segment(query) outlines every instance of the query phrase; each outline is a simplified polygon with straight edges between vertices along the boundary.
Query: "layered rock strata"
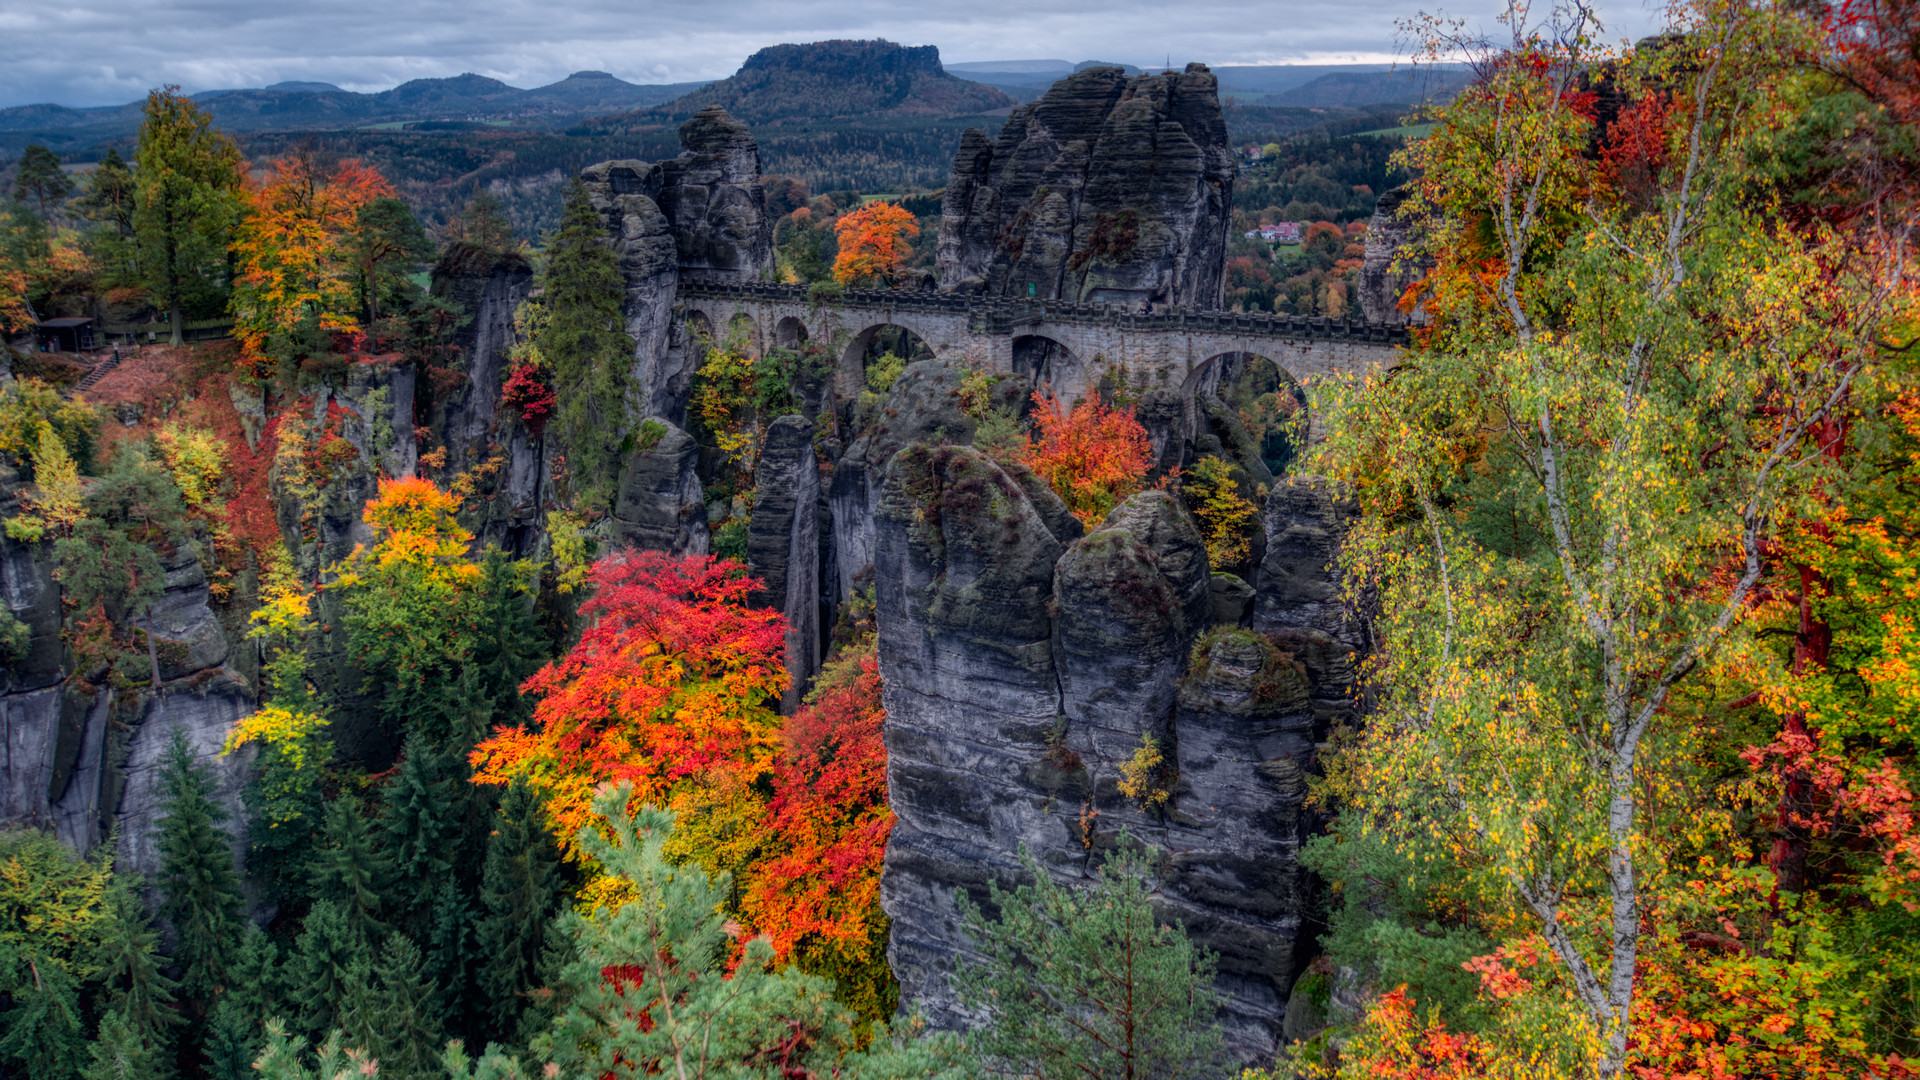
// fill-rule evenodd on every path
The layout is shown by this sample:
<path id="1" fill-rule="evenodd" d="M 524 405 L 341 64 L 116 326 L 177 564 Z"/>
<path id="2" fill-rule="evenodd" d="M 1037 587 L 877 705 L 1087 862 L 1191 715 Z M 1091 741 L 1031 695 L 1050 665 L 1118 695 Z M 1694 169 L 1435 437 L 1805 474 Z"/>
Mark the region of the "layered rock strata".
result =
<path id="1" fill-rule="evenodd" d="M 1014 110 L 995 140 L 974 128 L 964 134 L 945 196 L 938 252 L 938 278 L 942 288 L 996 295 L 1101 302 L 1218 307 L 1221 298 L 1235 168 L 1214 75 L 1202 64 L 1189 64 L 1183 73 L 1127 77 L 1119 67 L 1090 67 L 1056 83 L 1042 99 Z"/>
<path id="2" fill-rule="evenodd" d="M 785 664 L 791 681 L 780 702 L 783 714 L 796 711 L 821 660 L 820 477 L 812 442 L 814 424 L 799 415 L 787 415 L 769 425 L 756 465 L 754 504 L 748 531 L 748 565 L 762 585 L 755 602 L 782 612 L 786 619 Z"/>
<path id="3" fill-rule="evenodd" d="M 887 855 L 882 902 L 894 922 L 890 957 L 906 1003 L 943 1027 L 966 1025 L 947 979 L 971 954 L 953 898 L 957 888 L 984 900 L 987 881 L 1016 882 L 1023 846 L 1061 881 L 1084 881 L 1125 834 L 1155 852 L 1160 873 L 1156 905 L 1220 958 L 1218 982 L 1231 1047 L 1242 1061 L 1272 1060 L 1294 973 L 1306 884 L 1295 857 L 1308 825 L 1303 808 L 1321 712 L 1350 692 L 1354 647 L 1333 583 L 1340 511 L 1310 484 L 1270 501 L 1269 548 L 1255 628 L 1241 628 L 1254 591 L 1238 579 L 1210 574 L 1199 533 L 1182 505 L 1162 492 L 1137 494 L 1084 536 L 1052 492 L 969 449 L 932 437 L 888 454 L 871 525 L 892 806 L 898 818 Z M 938 431 L 937 372 L 930 370 L 887 402 L 897 430 Z M 1149 791 L 1139 798 L 1121 789 L 1130 769 Z M 1163 765 L 1141 772 L 1142 753 L 1161 755 Z M 916 420 L 908 402 L 933 406 Z"/>
<path id="4" fill-rule="evenodd" d="M 1380 194 L 1367 231 L 1364 260 L 1355 290 L 1361 312 L 1370 323 L 1391 326 L 1426 325 L 1428 313 L 1417 304 L 1402 305 L 1407 293 L 1431 268 L 1431 263 L 1417 249 L 1421 237 L 1418 223 L 1408 218 L 1405 213 L 1408 191 L 1402 186 Z"/>

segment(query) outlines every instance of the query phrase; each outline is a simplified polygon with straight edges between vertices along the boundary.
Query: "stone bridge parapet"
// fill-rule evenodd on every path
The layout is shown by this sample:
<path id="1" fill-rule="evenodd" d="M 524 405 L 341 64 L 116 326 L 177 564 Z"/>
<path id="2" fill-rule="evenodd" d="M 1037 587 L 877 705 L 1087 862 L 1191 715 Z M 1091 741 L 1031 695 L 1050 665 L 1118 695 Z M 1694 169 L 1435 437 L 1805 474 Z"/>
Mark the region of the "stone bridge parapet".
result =
<path id="1" fill-rule="evenodd" d="M 752 348 L 791 347 L 805 341 L 821 344 L 833 352 L 838 392 L 851 395 L 862 385 L 865 352 L 877 332 L 888 325 L 902 327 L 920 338 L 937 357 L 963 360 L 990 371 L 1016 372 L 1046 381 L 1065 399 L 1081 396 L 1103 376 L 1122 376 L 1133 384 L 1193 388 L 1204 379 L 1212 361 L 1235 353 L 1268 357 L 1304 386 L 1329 375 L 1356 374 L 1391 366 L 1409 331 L 1360 320 L 1176 308 L 1140 312 L 1115 304 L 991 297 L 937 292 L 851 289 L 825 296 L 804 285 L 714 280 L 681 280 L 676 299 L 678 316 L 694 336 L 743 329 Z"/>

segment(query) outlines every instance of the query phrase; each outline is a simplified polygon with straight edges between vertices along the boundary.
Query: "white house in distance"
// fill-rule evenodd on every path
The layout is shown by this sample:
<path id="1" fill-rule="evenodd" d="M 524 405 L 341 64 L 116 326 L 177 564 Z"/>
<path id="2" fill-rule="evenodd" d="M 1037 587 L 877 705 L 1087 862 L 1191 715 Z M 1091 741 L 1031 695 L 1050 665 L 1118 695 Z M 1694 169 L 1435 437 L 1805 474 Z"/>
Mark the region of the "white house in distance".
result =
<path id="1" fill-rule="evenodd" d="M 1300 224 L 1296 222 L 1282 222 L 1263 226 L 1244 232 L 1245 238 L 1262 240 L 1270 243 L 1287 244 L 1297 244 L 1301 242 L 1302 232 Z"/>

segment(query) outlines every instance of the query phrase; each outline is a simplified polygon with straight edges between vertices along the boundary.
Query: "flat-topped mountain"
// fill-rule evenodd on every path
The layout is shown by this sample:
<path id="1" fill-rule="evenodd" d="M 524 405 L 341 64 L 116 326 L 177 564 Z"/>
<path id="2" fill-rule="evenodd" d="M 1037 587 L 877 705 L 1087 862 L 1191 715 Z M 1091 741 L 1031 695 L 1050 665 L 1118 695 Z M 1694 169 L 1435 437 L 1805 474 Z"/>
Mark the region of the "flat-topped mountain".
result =
<path id="1" fill-rule="evenodd" d="M 737 119 L 752 124 L 862 117 L 979 115 L 1014 105 L 1013 99 L 994 88 L 951 75 L 942 67 L 936 46 L 907 47 L 885 40 L 861 41 L 837 40 L 804 44 L 786 44 L 765 48 L 748 58 L 736 74 L 646 112 L 659 123 L 676 123 L 717 104 Z"/>

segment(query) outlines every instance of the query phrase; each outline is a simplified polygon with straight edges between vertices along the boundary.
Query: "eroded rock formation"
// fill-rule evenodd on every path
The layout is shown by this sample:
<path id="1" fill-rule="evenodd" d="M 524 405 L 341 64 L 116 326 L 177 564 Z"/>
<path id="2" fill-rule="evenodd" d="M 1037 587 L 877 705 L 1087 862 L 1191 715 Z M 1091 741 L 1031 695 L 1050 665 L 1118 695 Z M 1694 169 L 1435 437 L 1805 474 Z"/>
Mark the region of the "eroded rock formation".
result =
<path id="1" fill-rule="evenodd" d="M 1409 288 L 1420 280 L 1430 267 L 1414 249 L 1420 237 L 1417 222 L 1411 221 L 1402 213 L 1408 193 L 1404 186 L 1385 191 L 1379 198 L 1367 231 L 1364 260 L 1356 289 L 1361 312 L 1369 322 L 1387 326 L 1425 325 L 1428 316 L 1422 307 L 1412 306 L 1403 311 L 1401 303 Z"/>
<path id="2" fill-rule="evenodd" d="M 945 198 L 938 255 L 939 283 L 946 289 L 1082 301 L 1219 306 L 1236 171 L 1213 75 L 1202 64 L 1189 64 L 1184 73 L 1127 77 L 1120 68 L 1090 67 L 1056 83 L 1041 100 L 1015 110 L 995 140 L 972 128 L 963 136 Z"/>
<path id="3" fill-rule="evenodd" d="M 1085 535 L 1051 491 L 965 447 L 945 442 L 939 364 L 925 364 L 911 384 L 904 376 L 886 405 L 892 430 L 922 432 L 915 442 L 866 459 L 883 477 L 873 509 L 872 544 L 886 700 L 891 803 L 898 819 L 888 851 L 882 901 L 894 923 L 890 956 L 906 1002 L 943 1027 L 965 1025 L 947 977 L 970 953 L 952 896 L 960 888 L 984 900 L 987 880 L 1019 881 L 1022 846 L 1062 881 L 1084 880 L 1125 833 L 1158 856 L 1161 909 L 1218 956 L 1229 1042 L 1241 1061 L 1272 1060 L 1300 953 L 1307 884 L 1296 854 L 1310 824 L 1303 808 L 1316 737 L 1335 710 L 1349 708 L 1358 635 L 1339 599 L 1334 566 L 1343 511 L 1314 483 L 1280 484 L 1270 503 L 1260 594 L 1232 575 L 1211 575 L 1198 531 L 1181 503 L 1160 491 L 1136 494 Z M 1143 749 L 1161 754 L 1165 765 L 1145 776 L 1166 798 L 1129 796 L 1120 783 Z M 1255 627 L 1240 626 L 1253 601 Z"/>

